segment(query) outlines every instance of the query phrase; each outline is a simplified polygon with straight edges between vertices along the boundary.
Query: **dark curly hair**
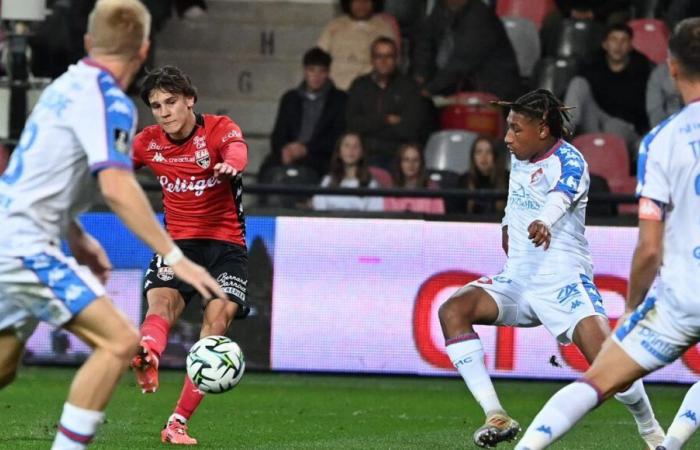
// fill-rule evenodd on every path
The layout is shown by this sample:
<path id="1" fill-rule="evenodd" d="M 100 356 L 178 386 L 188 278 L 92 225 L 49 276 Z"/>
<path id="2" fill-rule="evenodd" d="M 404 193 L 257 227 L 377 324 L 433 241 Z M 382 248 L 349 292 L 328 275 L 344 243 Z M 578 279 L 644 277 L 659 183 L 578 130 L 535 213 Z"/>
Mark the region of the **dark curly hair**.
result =
<path id="1" fill-rule="evenodd" d="M 551 91 L 544 89 L 538 89 L 525 94 L 513 102 L 502 101 L 494 102 L 495 104 L 509 108 L 513 111 L 524 115 L 533 119 L 539 120 L 548 126 L 551 135 L 556 138 L 564 138 L 570 136 L 570 130 L 567 125 L 570 123 L 571 118 L 568 111 L 573 108 L 565 106 Z"/>
<path id="2" fill-rule="evenodd" d="M 150 107 L 150 103 L 149 98 L 153 90 L 161 90 L 173 94 L 180 94 L 186 97 L 193 97 L 197 101 L 197 89 L 193 86 L 190 78 L 180 69 L 174 66 L 167 65 L 149 72 L 147 74 L 143 81 L 140 92 L 140 97 L 145 104 Z"/>

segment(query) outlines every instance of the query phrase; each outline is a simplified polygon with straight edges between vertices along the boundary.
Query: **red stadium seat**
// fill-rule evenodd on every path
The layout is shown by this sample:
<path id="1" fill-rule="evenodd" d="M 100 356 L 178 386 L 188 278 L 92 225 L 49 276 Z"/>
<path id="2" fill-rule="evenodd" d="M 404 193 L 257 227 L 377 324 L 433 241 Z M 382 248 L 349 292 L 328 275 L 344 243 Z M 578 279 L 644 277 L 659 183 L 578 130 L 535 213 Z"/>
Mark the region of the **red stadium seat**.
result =
<path id="1" fill-rule="evenodd" d="M 634 33 L 632 45 L 637 50 L 645 55 L 656 64 L 665 62 L 668 51 L 668 45 L 669 31 L 666 25 L 663 21 L 656 19 L 637 19 L 628 22 Z"/>
<path id="2" fill-rule="evenodd" d="M 388 188 L 393 187 L 393 179 L 390 173 L 386 170 L 380 167 L 370 166 L 369 170 L 372 176 L 382 188 Z"/>
<path id="3" fill-rule="evenodd" d="M 383 20 L 388 23 L 395 32 L 397 49 L 398 49 L 400 54 L 402 43 L 401 30 L 398 22 L 396 18 L 390 14 L 386 13 L 379 13 L 378 16 Z"/>
<path id="4" fill-rule="evenodd" d="M 589 167 L 589 173 L 605 178 L 612 193 L 631 194 L 635 193 L 636 179 L 629 175 L 629 154 L 624 139 L 614 134 L 606 133 L 590 133 L 580 135 L 573 140 L 572 144 L 581 151 Z M 636 205 L 630 205 L 620 204 L 619 211 L 625 213 L 632 213 L 636 211 Z"/>
<path id="5" fill-rule="evenodd" d="M 440 115 L 440 128 L 444 130 L 465 130 L 499 139 L 503 136 L 504 122 L 502 112 L 500 108 L 494 106 L 489 102 L 499 100 L 496 96 L 492 94 L 484 92 L 461 92 L 452 97 L 454 103 L 443 108 Z"/>
<path id="6" fill-rule="evenodd" d="M 540 29 L 545 18 L 552 12 L 557 9 L 554 0 L 497 0 L 496 12 L 499 17 L 514 16 L 525 18 L 530 20 L 535 23 L 538 29 Z"/>

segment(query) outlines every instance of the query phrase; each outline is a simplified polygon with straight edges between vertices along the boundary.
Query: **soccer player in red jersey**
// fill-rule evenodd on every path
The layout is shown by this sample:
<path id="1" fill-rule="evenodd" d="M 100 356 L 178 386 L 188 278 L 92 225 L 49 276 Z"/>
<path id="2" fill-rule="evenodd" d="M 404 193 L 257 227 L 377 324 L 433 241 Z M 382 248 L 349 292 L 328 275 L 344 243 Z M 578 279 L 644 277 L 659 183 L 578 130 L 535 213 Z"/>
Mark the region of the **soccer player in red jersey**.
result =
<path id="1" fill-rule="evenodd" d="M 247 147 L 239 127 L 229 117 L 195 113 L 193 109 L 197 99 L 197 93 L 188 76 L 175 67 L 165 66 L 148 74 L 141 89 L 141 99 L 149 106 L 157 124 L 146 128 L 136 136 L 134 144 L 134 167 L 148 166 L 154 173 L 162 186 L 166 228 L 186 256 L 205 267 L 217 280 L 228 298 L 202 299 L 192 287 L 174 278 L 172 270 L 158 254 L 154 256 L 146 273 L 144 287 L 148 308 L 141 330 L 140 353 L 131 361 L 143 393 L 157 391 L 159 359 L 166 346 L 170 328 L 179 317 L 189 301 L 196 297 L 203 302 L 204 314 L 200 336 L 224 335 L 234 317 L 244 318 L 250 310 L 246 301 L 247 277 L 247 253 L 245 243 L 245 224 L 241 201 L 242 191 L 241 174 L 247 164 Z M 190 445 L 198 442 L 187 433 L 187 422 L 202 400 L 203 395 L 186 376 L 180 398 L 161 435 L 162 442 Z"/>

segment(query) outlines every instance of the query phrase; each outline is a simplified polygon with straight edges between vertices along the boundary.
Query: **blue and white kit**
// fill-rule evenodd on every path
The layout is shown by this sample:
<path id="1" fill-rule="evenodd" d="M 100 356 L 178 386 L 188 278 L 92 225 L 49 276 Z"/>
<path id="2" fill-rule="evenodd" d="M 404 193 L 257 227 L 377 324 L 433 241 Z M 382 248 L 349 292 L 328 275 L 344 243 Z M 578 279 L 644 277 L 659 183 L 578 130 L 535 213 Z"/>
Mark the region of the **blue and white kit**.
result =
<path id="1" fill-rule="evenodd" d="M 85 59 L 72 66 L 44 91 L 27 121 L 19 142 L 13 153 L 6 171 L 0 178 L 0 222 L 2 229 L 0 236 L 0 331 L 11 329 L 22 339 L 27 339 L 40 319 L 60 327 L 93 301 L 105 293 L 104 288 L 91 273 L 61 252 L 59 243 L 77 216 L 89 208 L 97 190 L 95 177 L 102 168 L 115 167 L 131 170 L 131 145 L 137 122 L 135 106 L 120 88 L 115 79 L 108 71 Z"/>
<path id="2" fill-rule="evenodd" d="M 629 355 L 645 369 L 652 371 L 671 363 L 691 345 L 700 340 L 700 258 L 700 103 L 693 102 L 657 126 L 644 138 L 640 147 L 637 194 L 641 196 L 667 205 L 664 229 L 662 263 L 659 276 L 644 301 L 616 333 L 614 338 Z"/>

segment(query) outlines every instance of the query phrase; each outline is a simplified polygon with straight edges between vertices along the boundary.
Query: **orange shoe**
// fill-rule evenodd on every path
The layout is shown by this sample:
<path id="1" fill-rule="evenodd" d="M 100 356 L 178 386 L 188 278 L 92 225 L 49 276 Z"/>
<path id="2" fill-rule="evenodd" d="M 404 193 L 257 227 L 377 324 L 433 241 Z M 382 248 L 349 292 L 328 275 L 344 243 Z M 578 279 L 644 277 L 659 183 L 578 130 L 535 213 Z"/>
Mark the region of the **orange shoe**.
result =
<path id="1" fill-rule="evenodd" d="M 132 359 L 131 366 L 134 370 L 137 381 L 141 388 L 143 393 L 152 393 L 156 392 L 159 386 L 158 371 L 158 367 L 159 361 L 157 356 L 151 351 L 149 347 L 142 343 L 136 356 Z"/>
<path id="2" fill-rule="evenodd" d="M 186 424 L 176 419 L 169 421 L 161 432 L 161 440 L 163 443 L 167 443 L 179 445 L 196 445 L 198 441 L 188 435 L 188 428 Z"/>

